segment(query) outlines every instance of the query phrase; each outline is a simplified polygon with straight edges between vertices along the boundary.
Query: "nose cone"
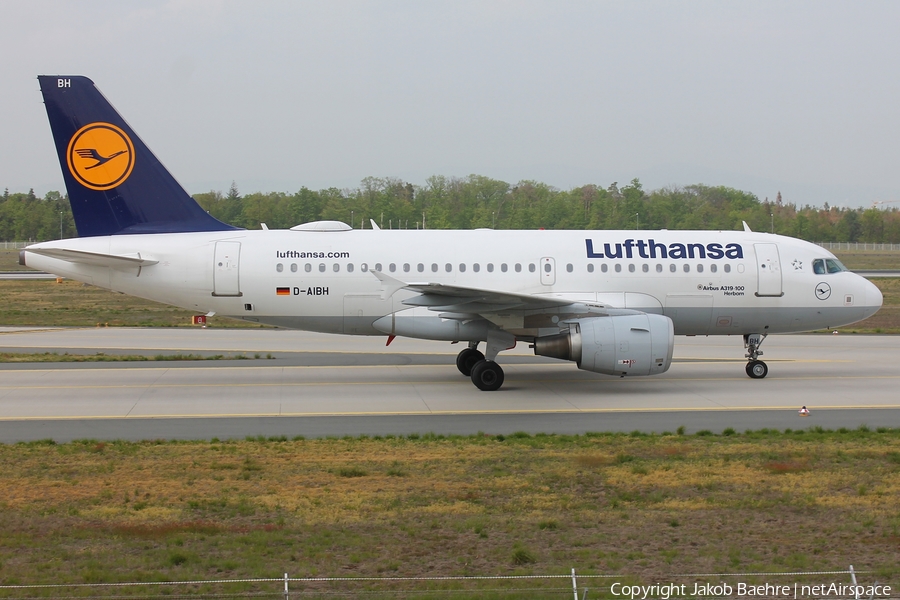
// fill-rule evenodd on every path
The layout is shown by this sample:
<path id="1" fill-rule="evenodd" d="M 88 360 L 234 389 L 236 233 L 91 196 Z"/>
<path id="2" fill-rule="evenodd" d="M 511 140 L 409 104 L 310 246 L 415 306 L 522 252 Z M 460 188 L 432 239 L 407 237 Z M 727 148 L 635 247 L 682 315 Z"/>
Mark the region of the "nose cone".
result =
<path id="1" fill-rule="evenodd" d="M 869 280 L 865 280 L 865 300 L 866 318 L 867 318 L 873 315 L 882 307 L 883 301 L 883 295 L 879 288 Z"/>

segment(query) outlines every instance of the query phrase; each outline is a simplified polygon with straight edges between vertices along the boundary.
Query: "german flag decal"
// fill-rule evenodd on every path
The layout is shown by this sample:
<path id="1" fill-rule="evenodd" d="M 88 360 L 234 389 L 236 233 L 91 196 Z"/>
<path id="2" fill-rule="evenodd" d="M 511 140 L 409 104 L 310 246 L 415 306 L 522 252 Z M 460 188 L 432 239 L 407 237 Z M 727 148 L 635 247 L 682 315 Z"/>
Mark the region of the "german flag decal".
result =
<path id="1" fill-rule="evenodd" d="M 276 289 L 276 293 L 279 297 L 280 296 L 290 295 L 290 288 L 288 287 L 277 287 Z"/>

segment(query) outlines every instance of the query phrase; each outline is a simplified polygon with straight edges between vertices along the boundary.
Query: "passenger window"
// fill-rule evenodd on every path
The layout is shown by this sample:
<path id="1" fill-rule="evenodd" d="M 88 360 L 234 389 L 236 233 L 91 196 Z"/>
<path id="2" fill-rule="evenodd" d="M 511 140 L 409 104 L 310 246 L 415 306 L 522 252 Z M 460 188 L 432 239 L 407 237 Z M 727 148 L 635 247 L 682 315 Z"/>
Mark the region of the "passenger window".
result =
<path id="1" fill-rule="evenodd" d="M 698 273 L 702 273 L 704 269 L 702 264 L 698 264 L 697 267 L 697 271 Z"/>
<path id="2" fill-rule="evenodd" d="M 628 268 L 629 272 L 635 272 L 635 265 L 633 264 L 629 264 Z"/>
<path id="3" fill-rule="evenodd" d="M 713 273 L 717 272 L 717 265 L 714 263 L 710 265 L 710 271 Z"/>
<path id="4" fill-rule="evenodd" d="M 572 273 L 574 268 L 572 264 L 570 262 L 568 265 L 567 263 L 566 270 L 567 272 Z"/>
<path id="5" fill-rule="evenodd" d="M 669 268 L 670 272 L 675 273 L 677 269 L 675 264 L 673 263 L 671 263 Z"/>
<path id="6" fill-rule="evenodd" d="M 533 273 L 536 271 L 536 267 L 534 263 L 530 263 L 528 267 L 529 271 L 529 272 Z"/>
<path id="7" fill-rule="evenodd" d="M 304 270 L 308 273 L 312 271 L 312 266 L 310 263 L 306 263 L 304 266 Z"/>
<path id="8" fill-rule="evenodd" d="M 520 263 L 516 263 L 515 266 L 515 272 L 517 272 L 517 273 L 522 271 L 522 267 Z"/>
<path id="9" fill-rule="evenodd" d="M 404 263 L 403 266 L 403 270 L 404 272 L 408 272 L 410 271 L 410 267 L 409 263 Z"/>
<path id="10" fill-rule="evenodd" d="M 324 263 L 320 263 L 319 267 L 319 271 L 324 273 L 326 269 L 326 265 Z"/>
<path id="11" fill-rule="evenodd" d="M 683 270 L 685 273 L 689 273 L 690 272 L 690 268 L 689 264 L 684 264 L 683 266 Z"/>
<path id="12" fill-rule="evenodd" d="M 466 266 L 464 263 L 460 263 L 459 267 L 459 271 L 461 272 L 465 272 L 466 270 Z"/>
<path id="13" fill-rule="evenodd" d="M 601 266 L 601 271 L 604 273 L 608 272 L 608 265 L 605 263 L 604 262 Z"/>
<path id="14" fill-rule="evenodd" d="M 656 272 L 659 273 L 663 272 L 663 268 L 662 264 L 657 264 L 656 267 Z"/>
<path id="15" fill-rule="evenodd" d="M 278 263 L 276 266 L 276 271 L 280 273 L 281 271 L 282 273 L 284 268 L 282 263 Z"/>
<path id="16" fill-rule="evenodd" d="M 360 267 L 360 268 L 362 272 L 366 272 L 368 271 L 368 267 L 367 263 L 362 263 Z"/>
<path id="17" fill-rule="evenodd" d="M 488 272 L 492 272 L 494 271 L 494 267 L 493 263 L 488 263 L 486 266 Z"/>
<path id="18" fill-rule="evenodd" d="M 622 269 L 621 264 L 617 263 L 616 265 L 615 263 L 615 270 L 617 273 L 621 272 Z"/>
<path id="19" fill-rule="evenodd" d="M 506 263 L 502 263 L 501 266 L 501 271 L 505 273 L 508 271 L 508 267 Z"/>
<path id="20" fill-rule="evenodd" d="M 382 264 L 380 263 L 376 263 L 374 267 L 374 270 L 380 272 L 382 272 Z"/>
<path id="21" fill-rule="evenodd" d="M 339 272 L 340 268 L 340 265 L 337 263 L 336 262 L 333 266 L 333 270 L 335 273 Z"/>
<path id="22" fill-rule="evenodd" d="M 552 269 L 551 264 L 549 263 L 545 263 L 544 266 L 544 270 L 546 273 L 550 273 Z"/>
<path id="23" fill-rule="evenodd" d="M 397 267 L 395 263 L 390 263 L 389 266 L 389 271 L 391 272 L 395 272 Z"/>
<path id="24" fill-rule="evenodd" d="M 424 272 L 424 264 L 420 263 L 417 266 L 417 271 L 421 273 L 422 272 Z"/>
<path id="25" fill-rule="evenodd" d="M 731 271 L 731 267 L 730 264 L 725 264 L 723 267 L 725 273 L 729 273 Z"/>
<path id="26" fill-rule="evenodd" d="M 474 263 L 473 266 L 473 270 L 474 272 L 478 272 L 480 271 L 480 267 L 479 263 Z"/>
<path id="27" fill-rule="evenodd" d="M 348 263 L 347 268 L 347 272 L 352 273 L 354 270 L 354 266 L 352 263 Z"/>
<path id="28" fill-rule="evenodd" d="M 296 263 L 292 263 L 290 268 L 291 270 L 291 272 L 296 273 L 298 269 L 298 265 Z"/>
<path id="29" fill-rule="evenodd" d="M 642 265 L 642 271 L 645 273 L 649 272 L 649 265 L 645 263 L 645 264 Z"/>
<path id="30" fill-rule="evenodd" d="M 587 270 L 589 273 L 593 273 L 594 271 L 594 265 L 593 263 L 589 263 L 587 266 Z"/>
<path id="31" fill-rule="evenodd" d="M 437 263 L 433 263 L 431 266 L 431 271 L 436 273 L 438 270 L 438 265 Z"/>
<path id="32" fill-rule="evenodd" d="M 445 265 L 445 269 L 448 273 L 452 272 L 452 266 L 450 263 L 446 263 Z"/>

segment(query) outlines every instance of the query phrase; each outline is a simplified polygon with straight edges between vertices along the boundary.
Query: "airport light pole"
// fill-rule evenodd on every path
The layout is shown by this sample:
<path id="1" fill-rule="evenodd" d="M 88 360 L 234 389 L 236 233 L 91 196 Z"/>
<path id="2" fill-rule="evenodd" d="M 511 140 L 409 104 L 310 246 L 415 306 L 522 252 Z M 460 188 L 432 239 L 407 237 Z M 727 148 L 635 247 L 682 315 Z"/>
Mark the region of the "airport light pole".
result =
<path id="1" fill-rule="evenodd" d="M 774 213 L 770 213 L 771 221 L 771 233 L 774 234 Z"/>
<path id="2" fill-rule="evenodd" d="M 63 239 L 63 211 L 60 211 L 60 238 L 58 239 Z"/>
<path id="3" fill-rule="evenodd" d="M 639 230 L 639 213 L 635 213 L 636 221 L 636 230 Z"/>

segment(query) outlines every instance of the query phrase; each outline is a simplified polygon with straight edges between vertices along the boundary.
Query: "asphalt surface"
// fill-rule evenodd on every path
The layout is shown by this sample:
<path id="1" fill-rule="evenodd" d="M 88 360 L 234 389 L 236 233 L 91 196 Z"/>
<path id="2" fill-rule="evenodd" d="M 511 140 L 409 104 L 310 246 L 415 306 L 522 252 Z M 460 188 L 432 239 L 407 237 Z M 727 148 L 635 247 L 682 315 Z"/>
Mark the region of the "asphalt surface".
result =
<path id="1" fill-rule="evenodd" d="M 219 439 L 253 436 L 325 436 L 427 433 L 455 434 L 528 432 L 579 433 L 590 431 L 674 431 L 681 425 L 689 432 L 778 428 L 900 427 L 900 400 L 896 391 L 900 378 L 900 336 L 816 335 L 770 336 L 762 346 L 771 372 L 765 380 L 750 380 L 745 374 L 741 338 L 676 338 L 675 360 L 670 371 L 657 377 L 620 379 L 581 371 L 572 363 L 534 357 L 524 343 L 499 357 L 507 381 L 499 392 L 480 392 L 456 370 L 454 358 L 461 346 L 399 338 L 385 348 L 385 338 L 361 338 L 282 330 L 196 329 L 0 329 L 0 351 L 104 354 L 243 354 L 247 359 L 218 361 L 0 364 L 0 442 L 8 443 L 51 438 L 60 442 L 76 439 Z M 802 418 L 796 412 L 802 404 L 811 408 L 811 417 Z"/>

